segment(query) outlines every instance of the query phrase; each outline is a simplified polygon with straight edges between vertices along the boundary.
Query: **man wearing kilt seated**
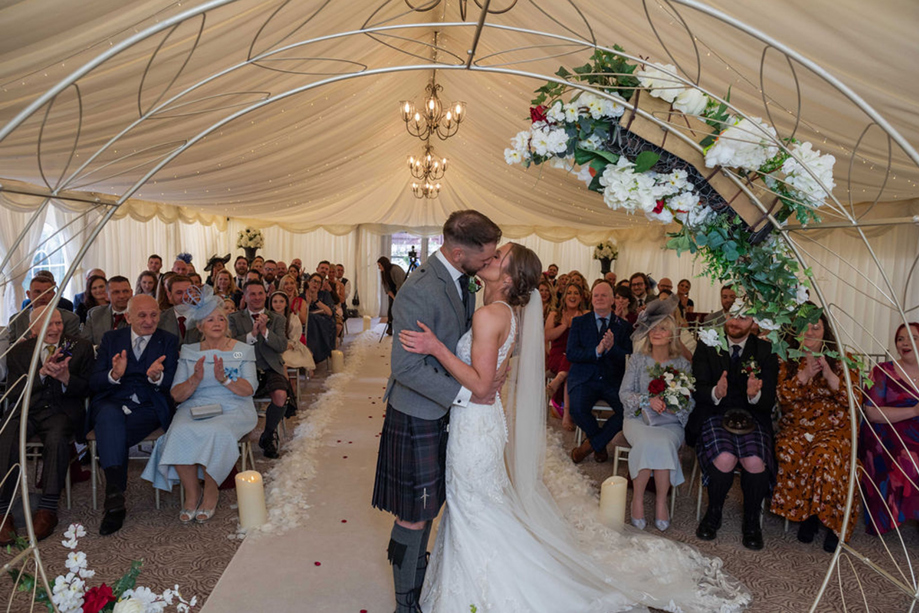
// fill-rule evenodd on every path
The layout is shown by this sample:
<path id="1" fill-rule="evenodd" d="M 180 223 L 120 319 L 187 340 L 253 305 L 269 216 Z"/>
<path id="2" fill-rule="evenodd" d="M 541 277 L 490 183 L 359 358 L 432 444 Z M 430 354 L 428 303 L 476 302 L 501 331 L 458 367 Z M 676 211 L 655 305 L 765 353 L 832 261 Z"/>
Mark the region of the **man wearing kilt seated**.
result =
<path id="1" fill-rule="evenodd" d="M 734 315 L 728 317 L 724 325 L 728 343 L 728 352 L 699 343 L 693 358 L 693 372 L 696 378 L 696 410 L 691 414 L 686 430 L 687 443 L 694 446 L 700 461 L 703 480 L 708 490 L 708 508 L 696 531 L 697 537 L 703 540 L 714 540 L 722 521 L 722 508 L 733 482 L 735 466 L 740 462 L 743 499 L 742 545 L 756 551 L 764 548 L 760 521 L 762 505 L 774 486 L 776 470 L 771 416 L 776 397 L 778 365 L 770 344 L 750 334 L 753 323 L 752 318 Z M 733 409 L 746 410 L 752 418 L 752 430 L 744 434 L 730 433 L 723 422 L 724 414 Z M 760 370 L 748 376 L 744 366 Z"/>
<path id="2" fill-rule="evenodd" d="M 391 356 L 391 374 L 384 397 L 387 407 L 380 444 L 372 505 L 396 516 L 388 548 L 388 558 L 393 567 L 396 613 L 416 613 L 427 564 L 427 546 L 432 522 L 446 500 L 445 469 L 448 418 L 451 406 L 465 406 L 470 402 L 491 403 L 501 383 L 496 380 L 490 398 L 477 398 L 450 376 L 440 363 L 431 356 L 406 352 L 398 341 L 393 341 Z M 494 258 L 501 231 L 491 220 L 474 210 L 453 212 L 443 227 L 444 245 L 427 262 L 410 275 L 396 296 L 392 311 L 394 339 L 404 329 L 420 331 L 419 322 L 425 323 L 446 346 L 455 348 L 461 336 L 470 328 L 476 300 L 470 290 L 470 279 Z"/>
<path id="3" fill-rule="evenodd" d="M 273 459 L 279 457 L 277 429 L 285 415 L 288 396 L 291 391 L 286 369 L 281 356 L 287 348 L 286 323 L 284 317 L 265 309 L 267 295 L 264 284 L 259 280 L 246 281 L 244 292 L 246 309 L 233 313 L 228 317 L 230 336 L 255 347 L 259 386 L 255 394 L 256 398 L 268 393 L 272 401 L 267 408 L 265 428 L 259 440 L 259 445 L 266 457 Z"/>

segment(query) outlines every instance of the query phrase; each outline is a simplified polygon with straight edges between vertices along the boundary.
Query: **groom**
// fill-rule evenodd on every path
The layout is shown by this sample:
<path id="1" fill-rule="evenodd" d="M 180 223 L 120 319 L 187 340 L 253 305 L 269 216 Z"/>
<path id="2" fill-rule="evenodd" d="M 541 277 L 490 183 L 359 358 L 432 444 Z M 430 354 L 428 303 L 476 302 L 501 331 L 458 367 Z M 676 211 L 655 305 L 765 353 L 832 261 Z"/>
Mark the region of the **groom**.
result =
<path id="1" fill-rule="evenodd" d="M 403 329 L 420 330 L 416 322 L 423 321 L 448 348 L 455 348 L 460 337 L 470 328 L 475 305 L 474 295 L 469 292 L 469 280 L 494 258 L 501 231 L 490 219 L 473 209 L 451 213 L 443 228 L 444 245 L 408 278 L 398 293 L 393 306 L 393 325 L 394 339 L 391 356 L 391 374 L 384 397 L 388 401 L 381 439 L 372 503 L 374 507 L 390 512 L 396 517 L 388 548 L 388 557 L 393 569 L 397 613 L 416 613 L 427 563 L 426 552 L 432 522 L 445 501 L 445 466 L 449 410 L 452 405 L 465 406 L 468 402 L 491 403 L 499 386 L 497 380 L 489 397 L 478 398 L 452 378 L 438 361 L 430 356 L 405 352 L 397 339 Z"/>

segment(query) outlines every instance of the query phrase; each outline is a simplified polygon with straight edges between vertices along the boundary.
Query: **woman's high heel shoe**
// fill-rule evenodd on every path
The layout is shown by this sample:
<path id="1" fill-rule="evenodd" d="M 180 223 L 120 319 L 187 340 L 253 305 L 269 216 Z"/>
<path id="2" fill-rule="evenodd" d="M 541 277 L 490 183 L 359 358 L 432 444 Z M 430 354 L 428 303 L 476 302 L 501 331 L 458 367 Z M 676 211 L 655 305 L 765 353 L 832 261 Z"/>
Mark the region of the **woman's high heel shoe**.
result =
<path id="1" fill-rule="evenodd" d="M 179 515 L 179 519 L 182 524 L 187 524 L 194 520 L 195 520 L 199 508 L 203 500 L 203 490 L 199 497 L 196 505 L 194 509 L 183 509 Z"/>
<path id="2" fill-rule="evenodd" d="M 655 525 L 659 531 L 663 532 L 667 530 L 670 526 L 670 520 L 655 519 Z"/>
<path id="3" fill-rule="evenodd" d="M 216 511 L 216 507 L 213 509 L 197 509 L 195 516 L 195 522 L 199 524 L 204 524 L 213 517 Z"/>
<path id="4" fill-rule="evenodd" d="M 636 519 L 638 518 L 631 518 L 631 524 L 636 528 L 643 531 L 646 527 L 647 523 L 644 518 Z"/>

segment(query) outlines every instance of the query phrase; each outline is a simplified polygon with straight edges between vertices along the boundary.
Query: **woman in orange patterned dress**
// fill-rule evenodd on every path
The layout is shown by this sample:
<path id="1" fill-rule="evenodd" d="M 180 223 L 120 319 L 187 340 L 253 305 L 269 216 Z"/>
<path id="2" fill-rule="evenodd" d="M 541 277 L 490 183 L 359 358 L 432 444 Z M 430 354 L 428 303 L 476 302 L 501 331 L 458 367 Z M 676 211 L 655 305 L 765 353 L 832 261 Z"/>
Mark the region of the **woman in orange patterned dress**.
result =
<path id="1" fill-rule="evenodd" d="M 823 314 L 816 323 L 808 326 L 798 346 L 806 355 L 798 361 L 781 361 L 776 395 L 783 414 L 776 439 L 777 481 L 772 500 L 771 512 L 799 523 L 798 540 L 807 543 L 812 542 L 821 524 L 828 528 L 823 548 L 829 552 L 835 551 L 842 526 L 848 489 L 849 467 L 852 452 L 848 394 L 840 361 L 826 356 L 813 356 L 824 351 L 835 351 L 838 346 Z M 849 539 L 855 526 L 860 506 L 857 489 L 845 540 Z"/>

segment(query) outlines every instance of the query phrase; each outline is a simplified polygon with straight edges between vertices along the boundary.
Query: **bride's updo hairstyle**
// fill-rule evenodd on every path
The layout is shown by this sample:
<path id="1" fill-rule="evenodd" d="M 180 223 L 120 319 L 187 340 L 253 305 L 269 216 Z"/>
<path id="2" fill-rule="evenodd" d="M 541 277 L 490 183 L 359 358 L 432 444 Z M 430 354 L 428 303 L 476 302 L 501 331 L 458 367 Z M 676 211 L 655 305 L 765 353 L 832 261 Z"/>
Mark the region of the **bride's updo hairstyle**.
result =
<path id="1" fill-rule="evenodd" d="M 507 301 L 512 306 L 524 306 L 529 302 L 532 291 L 538 286 L 542 272 L 542 264 L 535 252 L 520 244 L 511 242 L 511 248 L 506 257 L 507 260 L 504 271 L 511 278 L 511 284 L 507 292 Z"/>

